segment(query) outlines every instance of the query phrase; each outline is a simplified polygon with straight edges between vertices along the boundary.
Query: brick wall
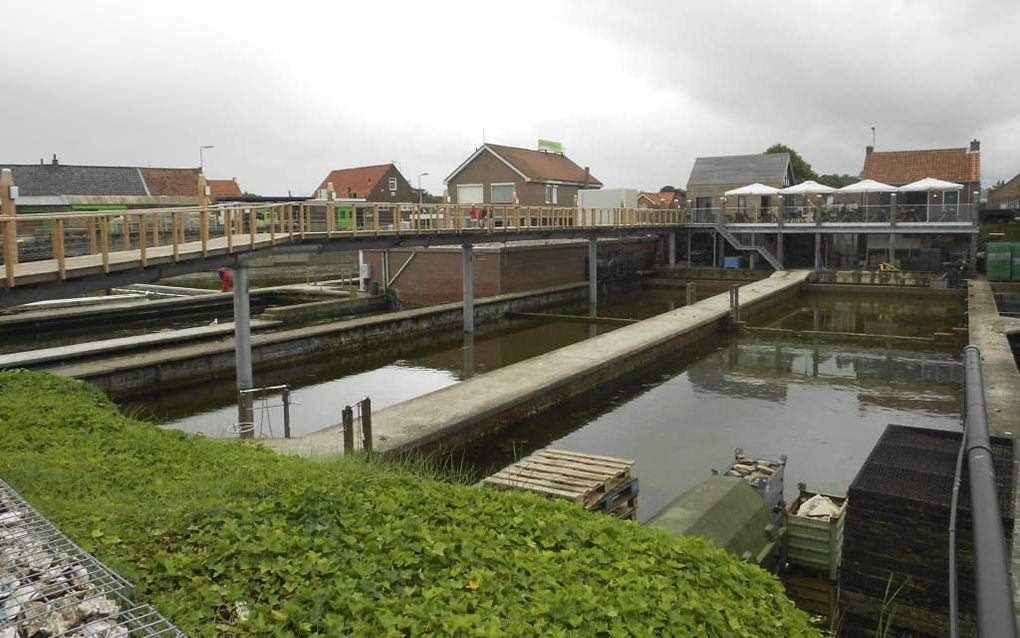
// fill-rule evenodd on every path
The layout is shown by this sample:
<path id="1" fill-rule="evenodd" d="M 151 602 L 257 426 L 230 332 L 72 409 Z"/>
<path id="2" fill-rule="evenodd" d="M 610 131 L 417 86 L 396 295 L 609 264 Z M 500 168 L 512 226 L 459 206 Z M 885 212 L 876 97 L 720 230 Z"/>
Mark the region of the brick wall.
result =
<path id="1" fill-rule="evenodd" d="M 560 243 L 546 244 L 512 244 L 508 246 L 477 246 L 475 250 L 474 290 L 476 298 L 519 292 L 585 281 L 587 277 L 587 246 L 584 242 Z M 437 247 L 416 250 L 414 258 L 393 282 L 391 289 L 403 303 L 410 305 L 427 305 L 460 301 L 462 297 L 462 259 L 460 248 Z M 649 269 L 656 261 L 656 242 L 647 240 L 619 240 L 599 243 L 600 277 L 632 275 L 636 270 Z M 364 251 L 365 260 L 371 267 L 371 282 L 377 283 L 382 291 L 382 251 Z M 391 280 L 412 253 L 409 249 L 392 249 L 389 258 Z"/>

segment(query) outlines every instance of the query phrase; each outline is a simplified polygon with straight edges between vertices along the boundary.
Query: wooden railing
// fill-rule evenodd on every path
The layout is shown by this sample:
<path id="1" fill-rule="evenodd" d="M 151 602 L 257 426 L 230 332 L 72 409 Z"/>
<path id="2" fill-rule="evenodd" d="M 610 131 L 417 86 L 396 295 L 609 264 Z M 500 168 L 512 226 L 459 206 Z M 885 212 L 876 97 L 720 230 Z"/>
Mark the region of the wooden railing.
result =
<path id="1" fill-rule="evenodd" d="M 326 238 L 462 233 L 474 235 L 541 232 L 585 228 L 614 228 L 666 226 L 682 224 L 682 211 L 650 209 L 589 209 L 503 205 L 469 206 L 445 204 L 406 204 L 356 203 L 317 200 L 263 205 L 229 204 L 199 207 L 51 213 L 3 216 L 3 253 L 6 287 L 15 286 L 19 263 L 50 261 L 59 280 L 66 279 L 69 267 L 100 268 L 109 273 L 112 263 L 124 263 L 125 259 L 143 269 L 154 257 L 176 261 L 207 256 L 210 250 L 232 254 L 284 242 Z"/>

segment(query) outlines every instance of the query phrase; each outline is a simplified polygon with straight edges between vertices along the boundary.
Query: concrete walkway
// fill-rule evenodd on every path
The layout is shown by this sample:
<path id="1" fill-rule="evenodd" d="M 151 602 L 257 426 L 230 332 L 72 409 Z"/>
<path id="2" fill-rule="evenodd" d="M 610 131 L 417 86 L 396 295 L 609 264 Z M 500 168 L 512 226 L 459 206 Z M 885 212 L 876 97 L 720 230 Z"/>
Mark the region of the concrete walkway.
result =
<path id="1" fill-rule="evenodd" d="M 592 390 L 666 354 L 719 330 L 730 312 L 727 292 L 699 302 L 480 376 L 383 410 L 373 415 L 374 448 L 383 454 L 394 455 L 417 449 L 435 447 L 451 441 L 462 442 L 548 408 L 579 393 Z M 784 301 L 795 294 L 809 277 L 809 271 L 781 271 L 766 279 L 740 287 L 741 315 Z M 341 454 L 341 429 L 335 426 L 298 439 L 271 439 L 264 443 L 283 453 L 312 457 L 322 457 Z"/>
<path id="2" fill-rule="evenodd" d="M 0 355 L 0 369 L 21 368 L 37 368 L 50 364 L 104 356 L 112 353 L 164 346 L 171 344 L 233 335 L 234 329 L 233 321 L 221 324 L 158 332 L 112 339 L 60 346 Z M 281 321 L 252 320 L 251 325 L 252 330 L 263 329 L 281 325 Z"/>

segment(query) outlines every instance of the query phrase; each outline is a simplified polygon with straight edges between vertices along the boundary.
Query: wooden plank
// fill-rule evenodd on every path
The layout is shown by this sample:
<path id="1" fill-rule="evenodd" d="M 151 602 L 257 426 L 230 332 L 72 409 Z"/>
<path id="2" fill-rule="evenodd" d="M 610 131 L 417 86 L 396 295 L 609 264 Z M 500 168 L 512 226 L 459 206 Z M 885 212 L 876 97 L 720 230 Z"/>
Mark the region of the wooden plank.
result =
<path id="1" fill-rule="evenodd" d="M 122 249 L 126 251 L 131 249 L 130 234 L 130 225 L 129 216 L 126 214 L 121 217 L 122 223 Z"/>
<path id="2" fill-rule="evenodd" d="M 15 269 L 18 259 L 18 255 L 16 235 L 16 218 L 12 216 L 4 220 L 4 241 L 3 249 L 5 265 L 6 287 L 10 288 L 15 286 Z"/>
<path id="3" fill-rule="evenodd" d="M 255 250 L 257 224 L 257 215 L 254 208 L 249 208 L 249 250 Z"/>
<path id="4" fill-rule="evenodd" d="M 493 486 L 504 487 L 514 489 L 523 489 L 519 482 L 507 480 L 495 477 L 489 477 L 482 482 L 487 486 Z M 579 498 L 575 493 L 565 491 L 551 488 L 540 492 L 544 494 L 558 496 L 572 502 L 578 502 Z"/>
<path id="5" fill-rule="evenodd" d="M 233 239 L 234 231 L 233 226 L 234 215 L 236 211 L 236 207 L 235 207 L 224 210 L 224 229 L 228 254 L 233 254 Z"/>
<path id="6" fill-rule="evenodd" d="M 552 467 L 569 468 L 586 471 L 598 475 L 603 482 L 625 473 L 625 470 L 587 463 L 579 462 L 575 460 L 567 458 L 543 457 L 538 457 L 541 462 Z"/>
<path id="7" fill-rule="evenodd" d="M 94 216 L 90 216 L 87 221 L 87 228 L 89 236 L 89 254 L 95 254 L 97 251 L 96 226 L 96 219 Z"/>
<path id="8" fill-rule="evenodd" d="M 622 463 L 610 459 L 586 458 L 560 452 L 553 450 L 542 450 L 536 454 L 542 458 L 555 459 L 591 466 L 594 468 L 602 468 L 606 471 L 619 472 L 628 470 L 633 466 L 633 462 L 627 463 Z"/>
<path id="9" fill-rule="evenodd" d="M 587 460 L 607 462 L 613 465 L 618 465 L 627 467 L 631 467 L 635 464 L 634 460 L 591 454 L 583 453 L 555 448 L 547 448 L 538 452 L 541 454 L 553 454 Z"/>
<path id="10" fill-rule="evenodd" d="M 554 472 L 531 468 L 524 468 L 514 465 L 501 471 L 496 475 L 506 478 L 517 478 L 561 484 L 567 489 L 575 489 L 579 491 L 587 492 L 596 489 L 602 485 L 601 481 L 594 481 L 590 479 L 573 477 Z"/>
<path id="11" fill-rule="evenodd" d="M 601 482 L 605 480 L 605 473 L 592 471 L 586 468 L 575 467 L 569 464 L 565 467 L 560 465 L 552 466 L 541 462 L 533 461 L 528 457 L 517 463 L 516 466 L 523 467 L 538 467 L 548 469 L 552 467 L 558 472 L 578 478 L 585 478 Z"/>
<path id="12" fill-rule="evenodd" d="M 207 257 L 208 251 L 209 229 L 209 214 L 207 210 L 203 209 L 200 214 L 200 232 L 201 252 L 203 258 Z"/>

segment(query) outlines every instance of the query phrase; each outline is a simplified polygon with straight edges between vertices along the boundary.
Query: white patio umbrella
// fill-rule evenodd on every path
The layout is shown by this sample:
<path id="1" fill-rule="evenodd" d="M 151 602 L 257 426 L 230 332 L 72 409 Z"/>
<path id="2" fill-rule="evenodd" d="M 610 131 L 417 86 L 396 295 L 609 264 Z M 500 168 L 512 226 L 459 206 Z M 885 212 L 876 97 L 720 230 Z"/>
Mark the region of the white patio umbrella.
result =
<path id="1" fill-rule="evenodd" d="M 836 188 L 821 184 L 813 180 L 808 180 L 801 183 L 781 189 L 780 193 L 784 195 L 803 195 L 805 196 L 821 194 L 831 194 L 836 192 Z M 799 217 L 802 221 L 803 216 Z M 810 206 L 809 200 L 807 205 Z"/>
<path id="2" fill-rule="evenodd" d="M 813 180 L 808 180 L 798 184 L 781 189 L 781 194 L 796 195 L 801 194 L 805 195 L 814 194 L 830 194 L 835 193 L 837 189 L 817 182 Z"/>
<path id="3" fill-rule="evenodd" d="M 780 189 L 759 183 L 752 183 L 752 184 L 725 192 L 726 196 L 771 196 L 780 194 Z M 759 216 L 760 214 L 760 207 L 759 210 Z"/>
<path id="4" fill-rule="evenodd" d="M 858 182 L 839 188 L 837 192 L 845 194 L 862 194 L 865 212 L 865 221 L 867 218 L 867 195 L 870 193 L 894 193 L 899 191 L 897 187 L 870 179 L 865 179 Z"/>
<path id="5" fill-rule="evenodd" d="M 914 181 L 899 188 L 904 192 L 926 192 L 926 218 L 930 222 L 930 214 L 931 194 L 934 192 L 943 192 L 943 203 L 945 192 L 962 190 L 963 186 L 962 184 L 951 182 L 930 177 L 927 177 L 920 180 Z"/>
<path id="6" fill-rule="evenodd" d="M 742 187 L 725 192 L 726 196 L 754 195 L 767 196 L 776 195 L 780 193 L 780 189 L 759 183 L 754 183 Z"/>

